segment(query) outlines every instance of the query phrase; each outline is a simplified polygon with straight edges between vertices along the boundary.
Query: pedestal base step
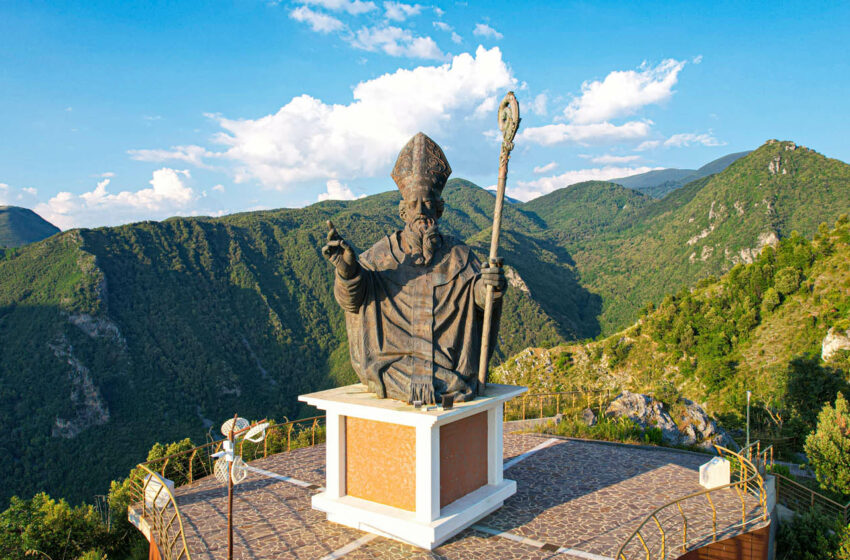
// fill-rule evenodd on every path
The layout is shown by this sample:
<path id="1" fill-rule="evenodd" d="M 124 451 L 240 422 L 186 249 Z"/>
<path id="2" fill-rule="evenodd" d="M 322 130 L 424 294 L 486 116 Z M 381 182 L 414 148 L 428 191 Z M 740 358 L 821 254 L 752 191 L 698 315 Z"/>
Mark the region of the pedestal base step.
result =
<path id="1" fill-rule="evenodd" d="M 441 509 L 440 516 L 436 520 L 428 522 L 417 520 L 415 513 L 349 496 L 333 499 L 323 492 L 313 496 L 312 501 L 313 508 L 327 513 L 328 520 L 360 530 L 384 536 L 426 549 L 432 550 L 459 532 L 502 506 L 504 500 L 516 493 L 516 482 L 511 480 L 502 480 L 499 484 L 483 486 Z"/>

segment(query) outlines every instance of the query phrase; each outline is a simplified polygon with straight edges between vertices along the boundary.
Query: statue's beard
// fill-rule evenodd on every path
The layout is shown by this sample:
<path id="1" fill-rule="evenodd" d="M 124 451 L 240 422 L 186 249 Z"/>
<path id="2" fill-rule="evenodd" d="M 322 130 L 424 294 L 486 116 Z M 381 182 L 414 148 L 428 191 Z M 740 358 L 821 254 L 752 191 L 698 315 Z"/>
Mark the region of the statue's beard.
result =
<path id="1" fill-rule="evenodd" d="M 402 236 L 412 255 L 416 264 L 423 265 L 430 265 L 436 252 L 442 244 L 442 239 L 439 232 L 436 220 L 425 218 L 419 218 L 407 223 L 402 233 Z"/>

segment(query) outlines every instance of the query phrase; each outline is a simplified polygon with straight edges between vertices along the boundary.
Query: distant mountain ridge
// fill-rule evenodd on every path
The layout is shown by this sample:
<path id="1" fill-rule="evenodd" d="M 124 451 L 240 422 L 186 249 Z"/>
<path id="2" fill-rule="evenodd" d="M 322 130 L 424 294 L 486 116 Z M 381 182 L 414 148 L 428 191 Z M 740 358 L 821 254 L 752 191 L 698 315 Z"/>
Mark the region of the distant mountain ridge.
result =
<path id="1" fill-rule="evenodd" d="M 25 208 L 13 206 L 0 206 L 0 247 L 18 247 L 44 239 L 60 232 L 60 229 L 42 218 L 32 210 Z"/>
<path id="2" fill-rule="evenodd" d="M 751 151 L 745 151 L 725 155 L 704 165 L 697 170 L 670 168 L 651 171 L 627 177 L 609 180 L 612 182 L 641 192 L 655 198 L 662 198 L 669 193 L 689 183 L 710 175 L 721 172 L 738 159 L 747 155 Z"/>
<path id="3" fill-rule="evenodd" d="M 0 489 L 0 501 L 15 493 L 29 496 L 41 488 L 76 501 L 101 491 L 110 479 L 124 474 L 154 442 L 190 436 L 203 442 L 205 422 L 237 412 L 246 417 L 292 418 L 309 412 L 295 401 L 298 394 L 352 381 L 343 316 L 332 295 L 332 270 L 320 254 L 329 218 L 352 245 L 361 251 L 400 226 L 397 190 L 352 201 L 326 201 L 304 208 L 243 213 L 219 218 L 178 218 L 106 228 L 67 231 L 0 256 L 0 395 L 0 418 L 4 425 L 20 427 L 0 434 L 0 446 L 16 457 L 8 466 L 10 484 Z M 824 222 L 850 211 L 850 166 L 789 142 L 770 141 L 717 174 L 689 183 L 660 200 L 610 182 L 589 182 L 570 186 L 524 204 L 505 205 L 501 248 L 512 287 L 504 303 L 497 362 L 527 347 L 542 347 L 614 333 L 635 321 L 646 302 L 658 303 L 668 294 L 756 258 L 761 247 L 787 237 L 795 230 L 808 237 Z M 440 230 L 468 243 L 479 256 L 487 255 L 492 221 L 494 194 L 461 179 L 450 180 L 445 189 L 446 210 Z M 72 457 L 78 464 L 76 469 L 57 469 Z"/>

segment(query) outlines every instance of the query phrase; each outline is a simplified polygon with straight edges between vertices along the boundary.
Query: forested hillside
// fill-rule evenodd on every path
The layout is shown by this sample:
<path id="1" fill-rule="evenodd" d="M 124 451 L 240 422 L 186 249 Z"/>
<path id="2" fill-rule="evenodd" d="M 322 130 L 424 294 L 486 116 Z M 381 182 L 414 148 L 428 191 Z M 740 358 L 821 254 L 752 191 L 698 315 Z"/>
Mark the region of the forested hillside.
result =
<path id="1" fill-rule="evenodd" d="M 17 247 L 44 239 L 59 232 L 59 228 L 48 222 L 30 209 L 13 206 L 0 206 L 0 247 Z"/>
<path id="2" fill-rule="evenodd" d="M 0 435 L 0 450 L 11 458 L 0 500 L 44 490 L 77 501 L 104 490 L 109 480 L 123 476 L 154 442 L 192 438 L 202 442 L 207 427 L 236 412 L 247 417 L 293 418 L 308 413 L 296 400 L 298 394 L 352 381 L 343 317 L 331 294 L 332 270 L 320 254 L 329 218 L 352 245 L 361 250 L 400 226 L 397 190 L 354 201 L 327 201 L 304 208 L 245 213 L 219 218 L 181 218 L 109 228 L 72 230 L 0 255 L 0 422 L 9 428 Z M 544 347 L 616 332 L 637 319 L 640 309 L 702 279 L 759 258 L 760 249 L 798 230 L 802 237 L 812 237 L 821 221 L 832 221 L 850 209 L 850 166 L 790 143 L 771 141 L 717 174 L 692 182 L 659 200 L 612 183 L 592 182 L 573 185 L 525 204 L 506 204 L 501 247 L 512 288 L 506 297 L 496 361 L 530 347 Z M 447 209 L 440 226 L 444 232 L 467 242 L 483 257 L 489 245 L 494 194 L 456 178 L 444 190 Z M 718 357 L 737 345 L 717 346 Z M 719 370 L 719 379 L 735 379 L 727 370 Z M 697 363 L 694 378 L 705 379 Z"/>
<path id="3" fill-rule="evenodd" d="M 844 214 L 832 230 L 823 223 L 812 241 L 794 232 L 775 247 L 765 247 L 751 264 L 738 264 L 719 279 L 708 277 L 694 286 L 666 296 L 657 306 L 649 305 L 634 325 L 599 341 L 582 344 L 566 344 L 550 349 L 529 349 L 506 361 L 493 374 L 501 382 L 529 385 L 532 391 L 556 391 L 580 388 L 621 389 L 652 393 L 673 404 L 680 395 L 707 404 L 712 413 L 723 415 L 733 424 L 744 412 L 746 390 L 753 391 L 757 427 L 773 437 L 794 437 L 798 451 L 824 402 L 833 401 L 837 392 L 850 388 L 850 223 Z"/>
<path id="4" fill-rule="evenodd" d="M 7 428 L 0 437 L 1 450 L 11 458 L 1 496 L 31 495 L 41 488 L 73 500 L 88 498 L 137 462 L 154 441 L 194 438 L 202 441 L 206 426 L 236 412 L 249 417 L 294 418 L 308 414 L 296 400 L 298 394 L 353 381 L 341 312 L 331 293 L 332 270 L 319 253 L 327 232 L 324 220 L 331 219 L 353 246 L 363 249 L 398 226 L 398 193 L 390 192 L 352 203 L 326 202 L 303 209 L 239 214 L 220 219 L 178 219 L 64 233 L 9 254 L 0 264 L 0 418 Z M 558 323 L 529 296 L 524 277 L 531 289 L 545 291 L 573 274 L 560 250 L 547 241 L 519 233 L 506 234 L 504 255 L 517 269 L 509 274 L 518 287 L 507 295 L 499 347 L 500 355 L 514 353 L 529 345 L 549 345 L 578 334 L 568 322 Z M 449 207 L 442 229 L 473 244 L 485 239 L 494 197 L 484 190 L 456 180 L 444 192 Z M 540 229 L 531 217 L 509 208 L 505 217 L 511 231 Z M 589 308 L 575 279 L 569 294 L 555 309 Z M 73 458 L 72 468 L 57 468 Z"/>

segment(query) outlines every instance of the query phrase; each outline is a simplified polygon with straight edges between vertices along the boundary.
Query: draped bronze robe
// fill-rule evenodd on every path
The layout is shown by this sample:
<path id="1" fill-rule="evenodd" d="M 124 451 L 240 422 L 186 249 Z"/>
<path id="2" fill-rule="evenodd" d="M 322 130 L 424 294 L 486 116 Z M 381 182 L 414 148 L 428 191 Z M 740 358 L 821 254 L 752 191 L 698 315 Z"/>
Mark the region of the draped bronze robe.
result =
<path id="1" fill-rule="evenodd" d="M 447 392 L 459 401 L 470 400 L 475 397 L 482 336 L 483 310 L 476 305 L 474 291 L 481 265 L 468 246 L 445 235 L 430 265 L 415 265 L 412 256 L 405 253 L 400 246 L 400 231 L 382 239 L 359 257 L 361 272 L 352 280 L 345 280 L 336 275 L 334 290 L 337 301 L 345 311 L 352 366 L 361 381 L 380 397 L 388 397 L 409 402 L 421 399 L 430 404 Z M 500 313 L 500 300 L 496 302 L 490 349 L 494 348 Z"/>

